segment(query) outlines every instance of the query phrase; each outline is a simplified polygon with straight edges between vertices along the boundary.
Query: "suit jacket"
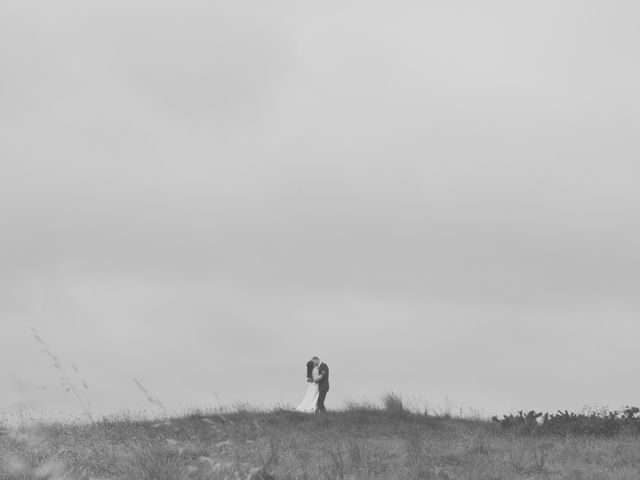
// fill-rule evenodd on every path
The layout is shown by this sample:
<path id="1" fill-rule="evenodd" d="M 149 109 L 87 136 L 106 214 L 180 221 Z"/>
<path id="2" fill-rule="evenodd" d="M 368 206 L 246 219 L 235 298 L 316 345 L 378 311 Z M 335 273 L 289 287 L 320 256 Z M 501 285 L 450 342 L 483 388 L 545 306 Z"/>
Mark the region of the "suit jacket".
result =
<path id="1" fill-rule="evenodd" d="M 318 368 L 318 372 L 321 376 L 324 372 L 324 374 L 323 378 L 318 382 L 319 391 L 328 391 L 329 389 L 329 367 L 324 363 L 320 363 L 319 367 Z"/>

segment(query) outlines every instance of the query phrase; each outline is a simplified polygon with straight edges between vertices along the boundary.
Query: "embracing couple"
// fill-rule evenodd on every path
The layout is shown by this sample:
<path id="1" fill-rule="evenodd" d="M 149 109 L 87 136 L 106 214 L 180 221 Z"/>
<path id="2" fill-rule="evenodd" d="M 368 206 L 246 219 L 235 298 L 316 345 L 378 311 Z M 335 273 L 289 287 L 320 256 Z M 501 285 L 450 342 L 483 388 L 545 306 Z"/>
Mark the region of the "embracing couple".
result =
<path id="1" fill-rule="evenodd" d="M 320 362 L 319 357 L 314 357 L 306 363 L 307 371 L 307 379 L 308 385 L 305 396 L 300 404 L 296 409 L 298 411 L 310 413 L 325 412 L 326 410 L 324 403 L 329 387 L 329 369 L 327 364 Z"/>

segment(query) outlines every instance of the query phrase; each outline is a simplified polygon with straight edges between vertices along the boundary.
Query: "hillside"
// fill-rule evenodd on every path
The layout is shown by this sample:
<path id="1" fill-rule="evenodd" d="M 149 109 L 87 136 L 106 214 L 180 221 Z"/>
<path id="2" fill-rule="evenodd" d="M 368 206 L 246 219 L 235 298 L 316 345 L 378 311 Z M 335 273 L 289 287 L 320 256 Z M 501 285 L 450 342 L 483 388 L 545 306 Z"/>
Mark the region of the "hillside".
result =
<path id="1" fill-rule="evenodd" d="M 575 435 L 537 435 L 504 428 L 495 422 L 430 416 L 365 408 L 314 416 L 282 410 L 268 411 L 201 412 L 159 421 L 139 420 L 128 418 L 103 420 L 87 425 L 56 423 L 25 426 L 15 429 L 5 428 L 0 437 L 1 479 L 54 478 L 77 479 L 144 479 L 148 480 L 201 479 L 358 479 L 492 479 L 638 479 L 640 471 L 640 441 L 637 435 L 619 433 L 611 436 Z"/>

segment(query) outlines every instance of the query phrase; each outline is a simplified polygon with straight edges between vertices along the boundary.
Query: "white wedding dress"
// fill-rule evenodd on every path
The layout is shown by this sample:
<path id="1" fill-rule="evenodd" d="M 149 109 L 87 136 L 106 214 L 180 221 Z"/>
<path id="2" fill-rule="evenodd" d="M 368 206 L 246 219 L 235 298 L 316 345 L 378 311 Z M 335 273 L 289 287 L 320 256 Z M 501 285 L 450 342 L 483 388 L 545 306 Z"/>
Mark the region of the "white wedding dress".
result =
<path id="1" fill-rule="evenodd" d="M 316 406 L 319 395 L 319 389 L 318 384 L 314 382 L 309 382 L 307 388 L 305 395 L 301 403 L 297 406 L 296 410 L 301 412 L 312 413 L 316 412 Z M 315 381 L 319 376 L 317 367 L 314 367 L 312 373 L 312 377 Z"/>

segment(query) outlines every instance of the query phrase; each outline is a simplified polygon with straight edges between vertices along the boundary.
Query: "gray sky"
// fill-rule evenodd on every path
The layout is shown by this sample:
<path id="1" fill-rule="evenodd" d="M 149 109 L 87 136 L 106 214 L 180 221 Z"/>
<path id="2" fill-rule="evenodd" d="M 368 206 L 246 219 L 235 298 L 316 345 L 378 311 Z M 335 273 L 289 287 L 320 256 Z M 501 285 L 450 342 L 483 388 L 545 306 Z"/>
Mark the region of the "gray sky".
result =
<path id="1" fill-rule="evenodd" d="M 162 1 L 58 2 L 7 0 L 0 3 L 0 317 L 0 408 L 14 408 L 28 400 L 43 409 L 75 411 L 78 405 L 57 386 L 57 375 L 28 329 L 33 325 L 68 367 L 74 362 L 88 383 L 95 411 L 150 408 L 131 380 L 135 376 L 170 408 L 240 402 L 257 405 L 296 404 L 304 394 L 304 363 L 317 354 L 333 369 L 329 407 L 397 390 L 421 406 L 442 407 L 447 403 L 492 414 L 523 408 L 552 409 L 639 404 L 637 346 L 640 331 L 640 223 L 639 154 L 640 74 L 637 1 L 409 1 L 173 2 Z"/>

